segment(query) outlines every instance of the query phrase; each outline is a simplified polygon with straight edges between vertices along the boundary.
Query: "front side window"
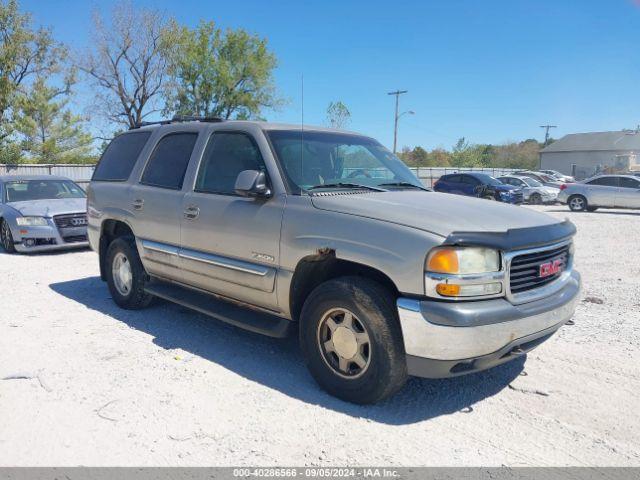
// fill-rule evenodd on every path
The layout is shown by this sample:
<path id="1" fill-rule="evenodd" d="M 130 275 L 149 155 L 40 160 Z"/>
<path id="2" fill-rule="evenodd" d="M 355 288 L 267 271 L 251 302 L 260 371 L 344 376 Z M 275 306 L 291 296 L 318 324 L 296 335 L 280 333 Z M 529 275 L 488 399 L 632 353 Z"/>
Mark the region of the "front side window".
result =
<path id="1" fill-rule="evenodd" d="M 368 137 L 330 132 L 287 130 L 272 130 L 267 133 L 292 191 L 299 193 L 315 188 L 320 188 L 324 185 L 348 183 L 372 187 L 393 183 L 406 183 L 422 188 L 421 183 L 403 162 L 376 141 Z"/>
<path id="2" fill-rule="evenodd" d="M 476 184 L 481 183 L 485 185 L 498 186 L 503 185 L 500 181 L 493 177 L 489 175 L 485 174 L 476 174 L 472 177 L 475 181 L 476 179 Z"/>
<path id="3" fill-rule="evenodd" d="M 621 177 L 620 180 L 620 187 L 625 188 L 640 189 L 640 181 L 630 178 L 625 177 Z"/>
<path id="4" fill-rule="evenodd" d="M 113 139 L 103 154 L 93 174 L 92 181 L 126 181 L 129 177 L 138 157 L 150 136 L 151 132 L 146 131 L 121 134 Z"/>
<path id="5" fill-rule="evenodd" d="M 197 133 L 173 133 L 162 138 L 158 143 L 147 164 L 141 180 L 142 184 L 164 188 L 181 190 L 185 174 L 197 137 Z"/>
<path id="6" fill-rule="evenodd" d="M 540 182 L 532 178 L 525 178 L 527 179 L 523 179 L 523 180 L 528 186 L 533 187 L 539 187 L 543 186 Z"/>
<path id="7" fill-rule="evenodd" d="M 85 192 L 75 183 L 69 180 L 20 180 L 6 182 L 4 190 L 4 203 L 24 201 L 41 200 L 73 198 L 86 198 Z"/>
<path id="8" fill-rule="evenodd" d="M 227 194 L 235 194 L 235 183 L 238 176 L 243 170 L 253 170 L 266 171 L 262 156 L 252 137 L 242 132 L 214 132 L 211 136 L 205 150 L 196 180 L 195 191 L 204 193 Z"/>

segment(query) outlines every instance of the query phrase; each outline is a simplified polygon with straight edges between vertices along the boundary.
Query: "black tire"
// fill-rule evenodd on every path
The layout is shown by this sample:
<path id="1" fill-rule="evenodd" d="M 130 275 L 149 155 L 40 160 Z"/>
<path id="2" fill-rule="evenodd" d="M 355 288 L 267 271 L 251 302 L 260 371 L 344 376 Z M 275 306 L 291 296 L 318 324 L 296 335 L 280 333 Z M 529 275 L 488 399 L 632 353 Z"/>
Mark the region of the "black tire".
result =
<path id="1" fill-rule="evenodd" d="M 538 193 L 532 193 L 530 197 L 529 198 L 529 203 L 534 205 L 538 205 L 542 203 L 542 198 L 540 194 Z"/>
<path id="2" fill-rule="evenodd" d="M 588 203 L 585 197 L 581 195 L 573 195 L 568 198 L 567 203 L 570 209 L 570 210 L 578 212 L 588 210 Z"/>
<path id="3" fill-rule="evenodd" d="M 12 254 L 16 252 L 14 244 L 14 240 L 12 236 L 10 228 L 8 224 L 4 219 L 0 219 L 0 241 L 6 253 Z"/>
<path id="4" fill-rule="evenodd" d="M 122 308 L 132 310 L 145 308 L 150 305 L 154 297 L 144 291 L 145 282 L 148 280 L 148 276 L 140 260 L 134 239 L 130 237 L 121 237 L 112 241 L 109 245 L 106 255 L 105 270 L 108 287 L 115 303 Z M 130 287 L 126 293 L 121 292 L 116 284 L 114 277 L 114 262 L 117 257 L 122 258 L 123 255 L 129 264 L 131 272 L 131 283 Z"/>
<path id="5" fill-rule="evenodd" d="M 358 404 L 371 404 L 389 397 L 402 388 L 408 378 L 403 340 L 394 299 L 389 291 L 377 283 L 361 277 L 343 277 L 325 282 L 314 289 L 305 302 L 300 317 L 300 344 L 308 367 L 312 375 L 319 385 L 331 394 L 341 399 Z M 336 366 L 331 366 L 331 358 L 322 345 L 323 341 L 321 334 L 327 313 L 343 309 L 352 312 L 357 323 L 363 328 L 369 342 L 367 346 L 367 364 L 356 376 L 346 376 L 338 372 Z M 334 359 L 338 358 L 335 352 Z"/>
<path id="6" fill-rule="evenodd" d="M 589 212 L 593 212 L 597 210 L 600 207 L 594 207 L 589 206 L 586 210 Z"/>
<path id="7" fill-rule="evenodd" d="M 483 195 L 481 198 L 488 200 L 494 201 L 498 200 L 492 195 L 486 194 L 488 195 Z"/>

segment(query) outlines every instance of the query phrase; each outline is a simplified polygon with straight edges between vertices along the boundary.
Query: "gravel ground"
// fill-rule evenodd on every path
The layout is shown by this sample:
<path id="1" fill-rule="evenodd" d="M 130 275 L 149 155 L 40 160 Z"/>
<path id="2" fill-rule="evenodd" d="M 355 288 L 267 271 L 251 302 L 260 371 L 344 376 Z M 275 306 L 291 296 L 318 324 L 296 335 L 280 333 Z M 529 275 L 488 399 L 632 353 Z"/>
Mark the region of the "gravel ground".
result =
<path id="1" fill-rule="evenodd" d="M 489 466 L 640 465 L 640 257 L 637 248 L 640 231 L 640 212 L 609 211 L 575 214 L 560 206 L 536 207 L 560 218 L 569 217 L 578 227 L 576 263 L 584 278 L 584 292 L 575 317 L 576 326 L 567 326 L 526 358 L 476 375 L 441 381 L 412 379 L 402 392 L 384 404 L 368 407 L 354 406 L 330 397 L 317 387 L 304 367 L 294 340 L 273 340 L 239 330 L 172 304 L 160 303 L 146 311 L 130 312 L 116 308 L 105 285 L 98 278 L 97 256 L 91 251 L 33 256 L 0 256 L 0 466 L 34 465 L 159 465 L 480 465 Z"/>

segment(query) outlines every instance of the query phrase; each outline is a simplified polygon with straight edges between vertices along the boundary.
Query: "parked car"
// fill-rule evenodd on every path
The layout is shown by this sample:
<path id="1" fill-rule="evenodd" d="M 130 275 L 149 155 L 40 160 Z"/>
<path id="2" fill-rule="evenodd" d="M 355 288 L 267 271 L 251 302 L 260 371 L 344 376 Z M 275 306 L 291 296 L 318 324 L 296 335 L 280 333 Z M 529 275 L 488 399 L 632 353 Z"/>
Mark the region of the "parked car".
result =
<path id="1" fill-rule="evenodd" d="M 21 252 L 35 252 L 83 247 L 88 247 L 86 208 L 86 195 L 82 188 L 68 178 L 48 175 L 42 176 L 14 175 L 16 176 L 0 176 L 0 241 L 6 253 Z"/>
<path id="2" fill-rule="evenodd" d="M 523 203 L 524 199 L 523 193 L 520 189 L 505 184 L 486 174 L 470 172 L 471 173 L 458 173 L 443 175 L 433 185 L 434 190 L 438 192 L 471 196 L 508 203 L 517 204 Z"/>
<path id="3" fill-rule="evenodd" d="M 524 197 L 524 201 L 531 204 L 555 203 L 560 189 L 551 187 L 546 187 L 536 180 L 530 177 L 522 176 L 514 176 L 509 175 L 499 177 L 498 180 L 507 185 L 509 185 L 522 190 Z"/>
<path id="4" fill-rule="evenodd" d="M 599 175 L 583 181 L 565 185 L 558 196 L 558 200 L 568 205 L 572 211 L 594 211 L 601 207 L 610 208 L 628 208 L 635 209 L 640 208 L 640 178 L 630 175 Z"/>
<path id="5" fill-rule="evenodd" d="M 279 338 L 298 330 L 302 353 L 314 379 L 331 394 L 351 402 L 370 403 L 386 398 L 401 388 L 409 374 L 437 379 L 475 372 L 518 358 L 544 341 L 569 320 L 579 297 L 580 276 L 573 268 L 573 238 L 576 228 L 568 221 L 505 204 L 429 191 L 399 159 L 371 137 L 332 130 L 258 122 L 205 119 L 190 122 L 176 121 L 137 128 L 116 137 L 104 152 L 88 189 L 89 240 L 98 255 L 101 278 L 107 282 L 113 300 L 125 310 L 148 307 L 154 297 L 164 298 L 246 329 Z M 242 357 L 246 342 L 237 348 Z"/>
<path id="6" fill-rule="evenodd" d="M 541 170 L 540 172 L 548 175 L 556 179 L 561 182 L 568 183 L 570 183 L 575 182 L 575 178 L 573 176 L 565 175 L 555 170 Z"/>
<path id="7" fill-rule="evenodd" d="M 520 171 L 513 174 L 519 176 L 524 176 L 532 178 L 536 180 L 545 186 L 559 189 L 562 185 L 566 183 L 558 180 L 548 175 L 541 172 L 527 171 Z"/>

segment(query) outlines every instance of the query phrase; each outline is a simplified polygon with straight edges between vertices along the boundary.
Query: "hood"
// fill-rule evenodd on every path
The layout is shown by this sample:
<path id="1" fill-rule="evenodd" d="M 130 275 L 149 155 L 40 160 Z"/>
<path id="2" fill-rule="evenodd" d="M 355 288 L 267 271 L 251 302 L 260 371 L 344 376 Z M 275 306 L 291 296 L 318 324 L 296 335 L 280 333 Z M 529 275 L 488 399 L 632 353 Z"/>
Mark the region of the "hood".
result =
<path id="1" fill-rule="evenodd" d="M 477 198 L 451 194 L 420 191 L 390 191 L 377 193 L 315 195 L 311 197 L 312 204 L 318 209 L 365 217 L 412 227 L 437 234 L 445 237 L 454 232 L 505 232 L 510 229 L 525 228 L 562 223 L 551 216 L 521 207 Z"/>
<path id="2" fill-rule="evenodd" d="M 83 212 L 86 212 L 86 198 L 66 198 L 62 199 L 31 200 L 27 201 L 11 202 L 6 204 L 18 211 L 24 216 L 36 216 L 51 217 L 55 215 Z"/>

